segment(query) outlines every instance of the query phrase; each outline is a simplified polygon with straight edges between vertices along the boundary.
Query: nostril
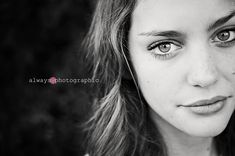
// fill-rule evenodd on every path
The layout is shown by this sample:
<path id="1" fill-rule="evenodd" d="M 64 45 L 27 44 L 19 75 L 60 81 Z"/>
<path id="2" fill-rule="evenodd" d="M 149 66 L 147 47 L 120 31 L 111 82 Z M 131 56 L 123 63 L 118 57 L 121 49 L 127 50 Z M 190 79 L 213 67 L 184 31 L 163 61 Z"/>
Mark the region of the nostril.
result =
<path id="1" fill-rule="evenodd" d="M 216 83 L 218 80 L 219 79 L 217 74 L 215 73 L 207 74 L 209 73 L 205 74 L 201 73 L 202 74 L 195 74 L 189 75 L 188 80 L 188 82 L 191 86 L 199 88 L 203 88 L 208 87 L 212 85 L 216 84 Z"/>
<path id="2" fill-rule="evenodd" d="M 203 87 L 200 85 L 192 85 L 195 87 Z"/>
<path id="3" fill-rule="evenodd" d="M 210 86 L 214 84 L 215 84 L 215 80 L 214 82 L 200 82 L 196 84 L 191 85 L 196 88 L 205 88 Z"/>

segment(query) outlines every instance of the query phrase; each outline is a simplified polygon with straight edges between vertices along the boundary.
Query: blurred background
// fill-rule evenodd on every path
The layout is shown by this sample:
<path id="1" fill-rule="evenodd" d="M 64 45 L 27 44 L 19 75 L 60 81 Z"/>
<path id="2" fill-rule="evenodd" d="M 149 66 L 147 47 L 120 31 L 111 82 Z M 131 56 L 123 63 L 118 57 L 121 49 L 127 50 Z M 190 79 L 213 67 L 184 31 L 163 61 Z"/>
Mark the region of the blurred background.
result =
<path id="1" fill-rule="evenodd" d="M 0 3 L 1 21 L 0 28 L 1 39 L 0 43 L 1 47 L 0 60 L 1 81 L 0 116 L 0 156 L 80 156 L 84 155 L 84 134 L 80 126 L 83 121 L 86 120 L 89 113 L 92 94 L 91 83 L 59 83 L 53 85 L 50 83 L 34 82 L 38 79 L 49 79 L 50 77 L 76 79 L 84 79 L 92 77 L 84 65 L 84 60 L 81 56 L 83 51 L 80 45 L 83 38 L 89 26 L 94 6 L 95 0 L 2 0 Z"/>

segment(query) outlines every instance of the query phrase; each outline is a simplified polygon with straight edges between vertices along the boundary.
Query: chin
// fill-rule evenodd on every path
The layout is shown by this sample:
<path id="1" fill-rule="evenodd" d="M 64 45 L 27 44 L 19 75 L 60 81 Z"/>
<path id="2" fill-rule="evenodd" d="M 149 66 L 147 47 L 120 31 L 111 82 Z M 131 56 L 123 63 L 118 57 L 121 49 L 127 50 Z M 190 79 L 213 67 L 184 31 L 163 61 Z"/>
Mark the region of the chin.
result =
<path id="1" fill-rule="evenodd" d="M 206 129 L 206 130 L 204 129 L 202 130 L 198 129 L 187 133 L 189 134 L 189 135 L 197 137 L 214 137 L 222 133 L 226 127 L 226 126 L 221 127 L 223 126 L 219 127 L 217 127 L 213 129 L 209 128 L 211 129 Z"/>
<path id="2" fill-rule="evenodd" d="M 224 131 L 228 124 L 229 120 L 230 119 L 224 120 L 220 119 L 222 120 L 215 120 L 208 123 L 209 122 L 201 122 L 197 124 L 192 125 L 190 126 L 186 129 L 183 131 L 185 132 L 191 136 L 200 137 L 214 137 L 220 134 Z"/>

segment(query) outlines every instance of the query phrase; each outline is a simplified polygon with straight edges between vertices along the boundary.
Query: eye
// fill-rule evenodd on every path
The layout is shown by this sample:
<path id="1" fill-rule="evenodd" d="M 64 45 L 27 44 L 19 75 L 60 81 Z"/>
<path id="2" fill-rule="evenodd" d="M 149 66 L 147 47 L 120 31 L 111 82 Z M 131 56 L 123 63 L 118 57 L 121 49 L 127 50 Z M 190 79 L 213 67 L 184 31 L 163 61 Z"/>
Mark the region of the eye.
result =
<path id="1" fill-rule="evenodd" d="M 166 53 L 170 51 L 172 47 L 172 44 L 170 43 L 163 43 L 159 45 L 158 48 L 162 53 Z"/>
<path id="2" fill-rule="evenodd" d="M 161 59 L 167 59 L 172 57 L 176 55 L 178 53 L 176 52 L 179 48 L 180 49 L 183 47 L 180 44 L 175 41 L 158 41 L 160 42 L 155 42 L 150 45 L 149 45 L 147 49 L 152 52 L 153 55 Z"/>
<path id="3" fill-rule="evenodd" d="M 219 31 L 221 32 L 217 33 L 213 40 L 217 45 L 217 46 L 222 47 L 229 47 L 235 44 L 235 27 L 234 29 Z"/>

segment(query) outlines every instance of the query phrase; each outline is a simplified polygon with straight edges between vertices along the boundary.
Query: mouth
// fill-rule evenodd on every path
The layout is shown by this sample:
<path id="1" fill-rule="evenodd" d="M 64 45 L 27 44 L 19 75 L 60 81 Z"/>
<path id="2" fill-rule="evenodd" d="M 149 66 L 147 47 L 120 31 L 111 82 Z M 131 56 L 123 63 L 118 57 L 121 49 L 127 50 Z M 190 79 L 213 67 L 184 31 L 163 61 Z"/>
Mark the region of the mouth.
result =
<path id="1" fill-rule="evenodd" d="M 179 106 L 187 108 L 193 112 L 197 114 L 209 114 L 217 112 L 221 110 L 226 103 L 228 98 L 230 98 L 233 96 L 216 96 L 210 99 L 207 99 L 199 100 L 195 102 L 188 104 L 183 105 L 179 105 Z"/>
<path id="2" fill-rule="evenodd" d="M 231 97 L 232 96 L 225 97 L 227 96 L 218 96 L 214 97 L 210 99 L 200 100 L 190 104 L 186 105 L 182 105 L 182 106 L 187 107 L 198 107 L 212 105 L 221 101 L 225 101 L 226 99 Z"/>

